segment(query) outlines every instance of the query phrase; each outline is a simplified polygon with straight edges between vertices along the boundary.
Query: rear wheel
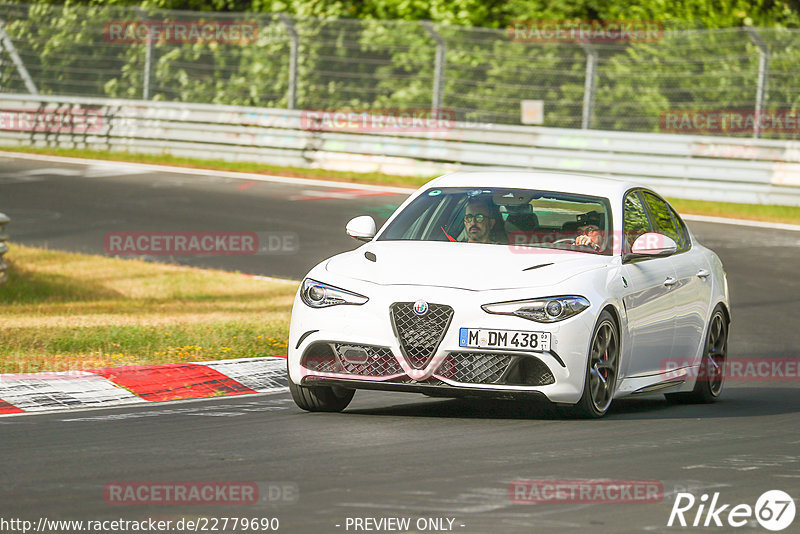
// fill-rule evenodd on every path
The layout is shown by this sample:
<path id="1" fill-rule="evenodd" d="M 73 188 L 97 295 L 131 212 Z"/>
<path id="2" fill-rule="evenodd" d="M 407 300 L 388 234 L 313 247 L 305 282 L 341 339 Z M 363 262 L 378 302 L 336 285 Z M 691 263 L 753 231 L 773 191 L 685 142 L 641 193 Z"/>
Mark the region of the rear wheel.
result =
<path id="1" fill-rule="evenodd" d="M 724 382 L 724 370 L 727 354 L 728 322 L 724 313 L 721 308 L 717 306 L 710 322 L 704 352 L 694 389 L 690 392 L 664 394 L 668 401 L 683 403 L 710 403 L 715 401 L 721 394 Z"/>
<path id="2" fill-rule="evenodd" d="M 584 391 L 580 401 L 569 409 L 575 416 L 586 418 L 598 418 L 604 416 L 612 401 L 616 383 L 620 349 L 619 334 L 616 324 L 608 311 L 603 311 L 600 315 L 591 340 L 584 386 Z"/>
<path id="3" fill-rule="evenodd" d="M 355 390 L 331 386 L 302 386 L 294 383 L 291 379 L 287 372 L 287 378 L 290 392 L 295 403 L 303 410 L 315 412 L 340 412 L 348 406 L 355 394 Z"/>

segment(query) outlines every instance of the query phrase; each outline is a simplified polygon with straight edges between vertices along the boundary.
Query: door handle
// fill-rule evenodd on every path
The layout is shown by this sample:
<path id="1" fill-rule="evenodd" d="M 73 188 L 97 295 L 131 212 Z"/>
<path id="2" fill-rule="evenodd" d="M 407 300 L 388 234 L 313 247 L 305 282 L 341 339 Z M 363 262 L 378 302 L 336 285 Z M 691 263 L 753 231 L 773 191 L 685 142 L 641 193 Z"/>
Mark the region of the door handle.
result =
<path id="1" fill-rule="evenodd" d="M 698 277 L 704 279 L 711 275 L 710 271 L 709 271 L 705 269 L 702 269 L 698 271 L 697 274 Z"/>
<path id="2" fill-rule="evenodd" d="M 664 286 L 669 287 L 673 286 L 677 283 L 677 279 L 673 277 L 667 277 L 664 282 Z"/>

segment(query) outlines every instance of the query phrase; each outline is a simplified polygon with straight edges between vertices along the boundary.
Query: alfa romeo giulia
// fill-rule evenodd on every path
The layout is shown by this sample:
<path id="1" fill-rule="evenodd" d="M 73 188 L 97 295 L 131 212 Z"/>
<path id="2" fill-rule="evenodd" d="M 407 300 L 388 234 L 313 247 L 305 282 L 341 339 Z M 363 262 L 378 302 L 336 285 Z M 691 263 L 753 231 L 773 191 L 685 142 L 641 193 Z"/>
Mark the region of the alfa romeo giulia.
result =
<path id="1" fill-rule="evenodd" d="M 304 278 L 293 305 L 288 352 L 289 389 L 297 406 L 309 411 L 341 411 L 347 407 L 357 389 L 415 392 L 444 397 L 543 398 L 583 417 L 603 417 L 615 397 L 662 393 L 674 401 L 711 402 L 722 393 L 730 312 L 726 276 L 717 254 L 699 244 L 676 211 L 663 198 L 647 187 L 625 181 L 557 173 L 495 172 L 452 173 L 433 180 L 412 194 L 377 232 L 373 218 L 361 215 L 347 223 L 346 232 L 364 245 L 321 262 Z"/>

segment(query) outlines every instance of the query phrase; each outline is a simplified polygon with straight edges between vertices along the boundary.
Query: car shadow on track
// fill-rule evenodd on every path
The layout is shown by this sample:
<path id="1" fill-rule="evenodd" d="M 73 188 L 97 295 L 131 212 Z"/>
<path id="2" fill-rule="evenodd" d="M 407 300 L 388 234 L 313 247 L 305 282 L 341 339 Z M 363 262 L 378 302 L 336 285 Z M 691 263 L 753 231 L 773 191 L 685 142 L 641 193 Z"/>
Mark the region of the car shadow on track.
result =
<path id="1" fill-rule="evenodd" d="M 771 387 L 727 387 L 717 402 L 710 404 L 672 404 L 661 398 L 620 399 L 615 402 L 608 415 L 636 419 L 646 419 L 650 418 L 665 419 L 709 418 L 734 418 L 791 414 L 800 412 L 800 389 L 796 386 L 773 386 Z"/>
<path id="2" fill-rule="evenodd" d="M 642 398 L 625 398 L 615 400 L 605 419 L 683 419 L 749 417 L 800 413 L 800 387 L 740 387 L 726 389 L 720 399 L 712 404 L 676 404 L 669 402 L 662 396 Z M 350 414 L 440 418 L 561 420 L 571 418 L 569 414 L 555 406 L 546 402 L 510 401 L 487 399 L 434 399 L 422 400 L 409 396 L 410 402 L 374 407 L 353 406 L 345 411 Z M 370 399 L 380 403 L 381 396 L 375 395 Z"/>
<path id="3" fill-rule="evenodd" d="M 545 402 L 509 401 L 489 399 L 431 399 L 408 397 L 413 401 L 406 404 L 395 404 L 378 407 L 362 408 L 351 408 L 345 411 L 352 414 L 414 417 L 484 419 L 536 419 L 553 420 L 564 418 L 556 407 Z"/>

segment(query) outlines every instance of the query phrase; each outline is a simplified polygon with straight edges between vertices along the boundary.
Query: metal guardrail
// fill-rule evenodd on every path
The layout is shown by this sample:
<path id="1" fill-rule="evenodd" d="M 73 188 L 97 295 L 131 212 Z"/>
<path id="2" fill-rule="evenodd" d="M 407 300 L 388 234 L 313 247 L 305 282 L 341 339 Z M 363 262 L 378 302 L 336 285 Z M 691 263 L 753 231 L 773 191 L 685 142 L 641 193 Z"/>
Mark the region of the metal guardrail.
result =
<path id="1" fill-rule="evenodd" d="M 414 175 L 433 175 L 454 170 L 498 170 L 531 169 L 575 172 L 635 180 L 653 186 L 665 195 L 696 199 L 800 206 L 800 142 L 667 134 L 651 134 L 487 124 L 456 123 L 441 131 L 393 131 L 347 132 L 316 129 L 303 111 L 281 109 L 90 98 L 0 94 L 0 112 L 6 117 L 0 132 L 0 146 L 72 147 L 169 154 L 207 159 L 242 160 L 279 165 L 360 172 L 370 171 Z"/>
<path id="2" fill-rule="evenodd" d="M 3 227 L 10 222 L 10 218 L 6 215 L 0 212 L 0 283 L 6 282 L 7 278 L 7 265 L 3 258 L 4 254 L 8 251 L 7 241 L 8 237 L 3 231 Z"/>

